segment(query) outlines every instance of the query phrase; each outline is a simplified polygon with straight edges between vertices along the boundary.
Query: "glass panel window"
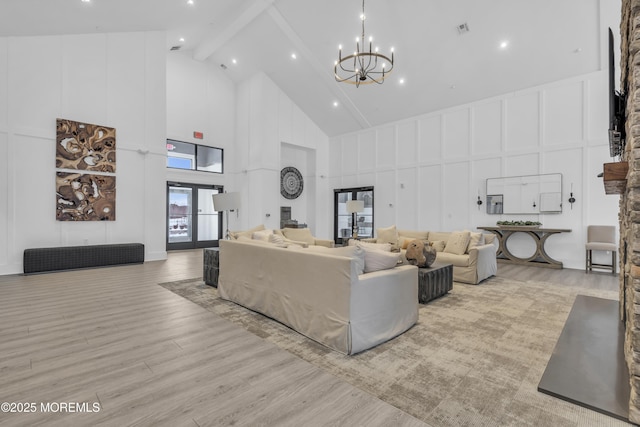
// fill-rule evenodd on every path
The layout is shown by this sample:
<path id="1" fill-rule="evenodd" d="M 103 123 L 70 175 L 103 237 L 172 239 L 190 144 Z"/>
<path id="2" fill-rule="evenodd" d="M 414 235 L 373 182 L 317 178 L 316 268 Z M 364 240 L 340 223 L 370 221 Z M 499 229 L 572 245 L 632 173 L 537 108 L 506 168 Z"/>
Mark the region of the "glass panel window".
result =
<path id="1" fill-rule="evenodd" d="M 198 188 L 198 208 L 197 212 L 198 230 L 198 241 L 211 241 L 219 239 L 218 228 L 219 223 L 218 214 L 214 209 L 212 196 L 219 193 L 218 189 Z"/>
<path id="2" fill-rule="evenodd" d="M 223 173 L 223 149 L 168 139 L 166 144 L 167 150 L 167 167 L 188 170 L 193 170 L 216 173 Z"/>
<path id="3" fill-rule="evenodd" d="M 223 172 L 222 165 L 223 167 L 223 150 L 218 148 L 211 147 L 199 145 L 197 147 L 197 170 L 210 172 L 221 173 Z"/>
<path id="4" fill-rule="evenodd" d="M 192 189 L 180 187 L 169 187 L 169 220 L 168 243 L 188 242 L 192 240 Z"/>
<path id="5" fill-rule="evenodd" d="M 373 187 L 361 187 L 359 188 L 334 189 L 334 239 L 337 244 L 344 244 L 347 240 L 353 236 L 353 228 L 354 220 L 357 227 L 358 238 L 369 238 L 374 236 L 374 191 Z M 360 200 L 364 202 L 364 212 L 352 213 L 347 212 L 346 203 L 351 200 Z"/>
<path id="6" fill-rule="evenodd" d="M 193 144 L 172 140 L 167 140 L 167 167 L 191 170 L 195 170 L 196 146 Z"/>

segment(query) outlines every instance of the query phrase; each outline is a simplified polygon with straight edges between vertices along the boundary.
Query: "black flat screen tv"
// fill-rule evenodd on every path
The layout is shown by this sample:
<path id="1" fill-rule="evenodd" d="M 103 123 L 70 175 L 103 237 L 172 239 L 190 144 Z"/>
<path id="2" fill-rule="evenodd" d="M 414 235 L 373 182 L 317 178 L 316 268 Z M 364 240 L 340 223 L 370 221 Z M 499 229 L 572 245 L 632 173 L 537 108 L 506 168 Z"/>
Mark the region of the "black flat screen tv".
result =
<path id="1" fill-rule="evenodd" d="M 614 37 L 611 28 L 609 28 L 608 46 L 609 98 L 609 127 L 608 131 L 609 139 L 610 157 L 620 157 L 624 151 L 625 137 L 625 106 L 626 102 L 624 93 L 616 90 L 615 80 L 614 47 Z"/>

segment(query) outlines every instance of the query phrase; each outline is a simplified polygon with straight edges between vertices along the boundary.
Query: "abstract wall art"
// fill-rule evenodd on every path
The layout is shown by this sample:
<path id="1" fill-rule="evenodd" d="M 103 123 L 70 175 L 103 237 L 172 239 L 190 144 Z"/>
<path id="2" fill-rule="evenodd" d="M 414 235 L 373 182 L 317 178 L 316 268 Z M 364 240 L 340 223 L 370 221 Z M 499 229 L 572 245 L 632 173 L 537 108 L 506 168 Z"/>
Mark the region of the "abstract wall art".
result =
<path id="1" fill-rule="evenodd" d="M 57 172 L 56 177 L 56 219 L 60 221 L 115 221 L 116 187 L 116 177 L 105 175 Z"/>
<path id="2" fill-rule="evenodd" d="M 57 118 L 56 123 L 56 217 L 57 221 L 115 221 L 116 187 L 116 129 L 110 127 Z"/>
<path id="3" fill-rule="evenodd" d="M 59 118 L 56 121 L 56 168 L 102 172 L 115 173 L 116 169 L 116 135 L 115 128 L 78 122 Z"/>

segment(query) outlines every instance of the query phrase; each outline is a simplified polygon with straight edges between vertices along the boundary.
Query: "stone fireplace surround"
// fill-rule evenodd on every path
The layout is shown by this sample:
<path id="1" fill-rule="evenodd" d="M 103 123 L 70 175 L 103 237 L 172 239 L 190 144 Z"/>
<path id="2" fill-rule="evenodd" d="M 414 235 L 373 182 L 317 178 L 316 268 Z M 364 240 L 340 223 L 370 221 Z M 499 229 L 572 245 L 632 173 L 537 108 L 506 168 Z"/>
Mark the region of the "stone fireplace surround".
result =
<path id="1" fill-rule="evenodd" d="M 621 193 L 619 218 L 620 226 L 620 315 L 625 324 L 625 339 L 624 350 L 630 378 L 629 421 L 640 425 L 640 0 L 622 0 L 620 32 L 620 50 L 621 87 L 627 93 L 626 116 L 626 144 L 623 159 L 629 163 L 626 189 Z"/>

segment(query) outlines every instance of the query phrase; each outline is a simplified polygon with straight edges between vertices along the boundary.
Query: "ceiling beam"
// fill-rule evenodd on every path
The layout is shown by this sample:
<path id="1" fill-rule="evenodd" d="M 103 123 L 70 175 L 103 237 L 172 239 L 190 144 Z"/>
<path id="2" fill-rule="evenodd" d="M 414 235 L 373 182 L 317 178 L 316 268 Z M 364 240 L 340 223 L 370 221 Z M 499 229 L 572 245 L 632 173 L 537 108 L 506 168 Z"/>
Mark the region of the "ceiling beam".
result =
<path id="1" fill-rule="evenodd" d="M 266 10 L 271 7 L 275 0 L 255 0 L 251 5 L 242 12 L 239 16 L 220 31 L 216 31 L 208 36 L 194 49 L 193 58 L 199 61 L 205 61 L 212 55 L 222 46 L 229 41 L 245 27 Z"/>
<path id="2" fill-rule="evenodd" d="M 339 101 L 342 106 L 346 108 L 363 129 L 372 127 L 372 125 L 357 107 L 351 99 L 342 88 L 342 85 L 337 84 L 332 71 L 333 67 L 330 65 L 320 63 L 315 55 L 308 47 L 274 5 L 273 7 L 268 8 L 268 14 L 292 43 L 298 51 L 311 66 L 320 78 L 319 80 L 325 83 L 327 88 Z"/>

